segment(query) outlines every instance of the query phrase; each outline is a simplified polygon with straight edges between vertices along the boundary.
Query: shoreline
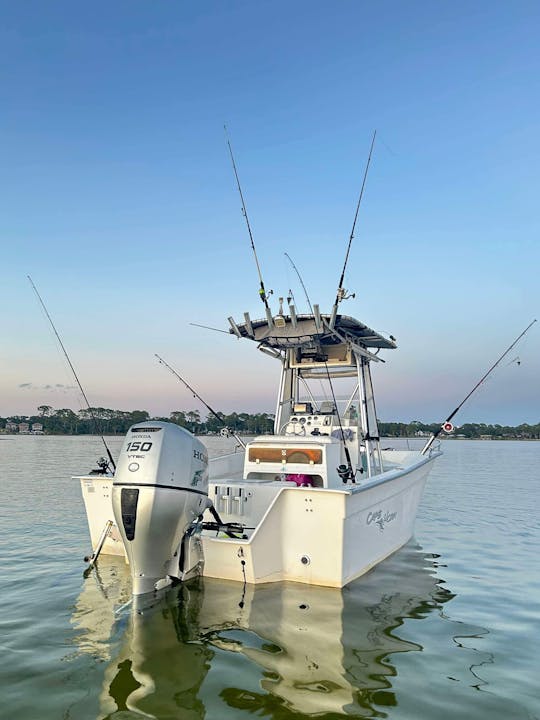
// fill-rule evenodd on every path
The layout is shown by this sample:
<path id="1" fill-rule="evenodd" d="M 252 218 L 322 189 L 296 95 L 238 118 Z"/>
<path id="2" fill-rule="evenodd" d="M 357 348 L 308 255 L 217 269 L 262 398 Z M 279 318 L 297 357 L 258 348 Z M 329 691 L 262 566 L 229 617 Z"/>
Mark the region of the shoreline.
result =
<path id="1" fill-rule="evenodd" d="M 30 433 L 6 432 L 0 429 L 0 437 L 46 437 L 50 438 L 71 437 L 94 437 L 98 438 L 102 437 L 119 438 L 125 437 L 126 433 L 109 434 L 103 433 L 102 435 L 94 433 Z M 445 442 L 473 441 L 477 442 L 510 441 L 538 442 L 540 438 L 510 437 L 492 436 L 494 437 L 442 437 L 440 436 L 436 439 Z M 382 435 L 380 439 L 401 440 L 416 440 L 420 442 L 426 441 L 430 436 L 428 435 L 422 437 L 410 436 L 404 436 Z M 214 438 L 221 436 L 218 434 L 205 433 L 200 434 L 194 433 L 195 436 L 201 438 L 207 437 Z M 236 434 L 241 437 L 256 437 L 256 435 L 237 432 Z"/>

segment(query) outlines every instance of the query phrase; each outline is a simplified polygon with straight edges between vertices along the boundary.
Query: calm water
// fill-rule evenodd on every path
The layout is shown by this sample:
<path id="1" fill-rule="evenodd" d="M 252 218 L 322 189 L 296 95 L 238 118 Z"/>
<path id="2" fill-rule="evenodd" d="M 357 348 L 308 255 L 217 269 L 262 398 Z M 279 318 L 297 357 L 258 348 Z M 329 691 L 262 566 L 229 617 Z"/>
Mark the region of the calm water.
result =
<path id="1" fill-rule="evenodd" d="M 122 606 L 129 598 L 129 577 L 123 561 L 101 557 L 98 570 L 83 580 L 83 557 L 90 549 L 79 486 L 70 475 L 87 471 L 102 452 L 101 440 L 89 437 L 0 437 L 1 506 L 0 543 L 1 717 L 20 720 L 177 719 L 277 718 L 282 719 L 357 717 L 365 718 L 530 720 L 540 718 L 540 569 L 540 442 L 448 442 L 431 475 L 417 520 L 414 542 L 342 591 L 281 584 L 243 590 L 239 584 L 205 580 L 169 592 L 154 605 L 135 612 Z M 113 438 L 113 451 L 119 450 L 121 439 Z"/>

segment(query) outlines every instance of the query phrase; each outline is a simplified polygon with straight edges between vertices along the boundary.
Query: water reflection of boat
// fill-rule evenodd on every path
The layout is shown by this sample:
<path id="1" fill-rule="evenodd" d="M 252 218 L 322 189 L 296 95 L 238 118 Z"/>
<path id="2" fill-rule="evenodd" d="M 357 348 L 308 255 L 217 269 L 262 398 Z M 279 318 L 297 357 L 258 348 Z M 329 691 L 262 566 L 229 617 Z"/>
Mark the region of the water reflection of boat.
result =
<path id="1" fill-rule="evenodd" d="M 110 557 L 102 564 L 101 579 L 108 575 L 116 582 L 107 587 L 107 596 L 101 593 L 96 578 L 88 578 L 73 617 L 80 649 L 101 657 L 110 656 L 100 701 L 102 717 L 120 717 L 117 712 L 129 709 L 148 717 L 173 717 L 181 707 L 183 718 L 201 718 L 229 707 L 270 715 L 279 709 L 310 714 L 329 712 L 371 717 L 375 704 L 393 705 L 396 701 L 392 687 L 397 670 L 392 661 L 392 654 L 422 650 L 421 646 L 399 636 L 399 627 L 409 618 L 421 619 L 454 597 L 436 577 L 434 560 L 409 543 L 401 554 L 386 561 L 383 566 L 343 590 L 290 583 L 255 586 L 205 578 L 168 590 L 160 598 L 123 615 L 128 624 L 118 646 L 108 644 L 106 628 L 108 618 L 110 637 L 115 621 L 114 605 L 130 596 L 130 578 L 127 570 Z"/>

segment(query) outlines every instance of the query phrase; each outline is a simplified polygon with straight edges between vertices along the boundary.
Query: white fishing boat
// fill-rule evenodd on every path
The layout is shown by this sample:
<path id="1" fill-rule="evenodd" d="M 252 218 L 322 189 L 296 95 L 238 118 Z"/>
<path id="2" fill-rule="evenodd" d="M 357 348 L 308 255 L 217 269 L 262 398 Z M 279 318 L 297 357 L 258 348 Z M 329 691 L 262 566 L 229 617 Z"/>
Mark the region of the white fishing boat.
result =
<path id="1" fill-rule="evenodd" d="M 312 314 L 298 315 L 291 304 L 288 313 L 253 321 L 246 312 L 243 324 L 231 321 L 231 333 L 251 342 L 282 365 L 277 397 L 274 434 L 255 437 L 241 451 L 208 460 L 205 445 L 186 430 L 170 423 L 150 421 L 133 426 L 127 434 L 114 474 L 97 474 L 80 477 L 93 546 L 99 545 L 99 537 L 107 527 L 101 552 L 125 555 L 132 569 L 134 595 L 144 593 L 196 574 L 254 584 L 287 580 L 324 586 L 343 587 L 403 546 L 412 537 L 416 513 L 430 468 L 440 452 L 431 445 L 426 452 L 393 450 L 381 448 L 370 365 L 382 361 L 379 352 L 395 348 L 396 343 L 349 316 L 321 314 L 316 304 Z"/>
<path id="2" fill-rule="evenodd" d="M 113 477 L 106 475 L 106 461 L 101 467 L 105 474 L 80 477 L 95 557 L 100 551 L 125 554 L 131 569 L 134 596 L 143 594 L 198 574 L 253 584 L 287 581 L 342 588 L 403 546 L 413 534 L 416 513 L 430 468 L 439 453 L 430 440 L 421 451 L 396 451 L 381 448 L 370 365 L 381 361 L 380 352 L 396 348 L 396 343 L 353 318 L 339 313 L 339 305 L 347 296 L 343 281 L 375 138 L 374 134 L 335 300 L 329 315 L 311 302 L 296 266 L 291 262 L 304 289 L 310 312 L 299 315 L 291 297 L 275 314 L 271 313 L 230 143 L 229 149 L 260 282 L 260 296 L 265 308 L 265 319 L 252 321 L 248 312 L 240 323 L 229 317 L 231 335 L 250 341 L 281 365 L 273 435 L 254 437 L 240 452 L 208 460 L 204 443 L 175 424 L 150 421 L 130 428 Z M 191 391 L 186 382 L 168 366 Z"/>
<path id="3" fill-rule="evenodd" d="M 381 360 L 380 351 L 396 348 L 395 339 L 382 336 L 356 319 L 336 313 L 341 291 L 330 315 L 321 314 L 316 304 L 310 314 L 298 315 L 292 303 L 287 314 L 272 316 L 267 304 L 267 318 L 253 322 L 247 312 L 241 324 L 229 318 L 232 334 L 250 341 L 281 364 L 273 435 L 258 436 L 246 444 L 238 437 L 242 451 L 208 459 L 205 445 L 188 431 L 172 423 L 151 421 L 134 425 L 128 432 L 113 474 L 104 459 L 95 473 L 80 478 L 93 547 L 92 564 L 101 552 L 126 556 L 131 570 L 133 595 L 141 595 L 199 575 L 253 584 L 286 581 L 341 588 L 363 574 L 403 546 L 413 535 L 415 518 L 427 477 L 435 459 L 442 453 L 434 442 L 441 431 L 452 432 L 451 419 L 537 321 L 532 321 L 418 451 L 381 448 L 370 365 Z M 189 389 L 194 390 L 168 366 Z"/>

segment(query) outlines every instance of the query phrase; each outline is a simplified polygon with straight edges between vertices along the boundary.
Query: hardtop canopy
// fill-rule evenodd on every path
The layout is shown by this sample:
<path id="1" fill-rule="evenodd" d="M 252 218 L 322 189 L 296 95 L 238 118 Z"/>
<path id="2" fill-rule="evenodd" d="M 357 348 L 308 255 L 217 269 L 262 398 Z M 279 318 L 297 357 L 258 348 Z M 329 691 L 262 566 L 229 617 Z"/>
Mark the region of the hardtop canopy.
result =
<path id="1" fill-rule="evenodd" d="M 231 323 L 230 333 L 255 341 L 265 346 L 279 350 L 313 345 L 328 346 L 339 344 L 349 341 L 364 348 L 377 349 L 394 349 L 398 346 L 392 337 L 388 338 L 383 336 L 355 318 L 344 315 L 337 315 L 334 328 L 329 328 L 330 315 L 303 314 L 294 317 L 282 315 L 274 317 L 271 326 L 266 318 L 252 321 L 246 318 L 246 322 L 241 324 Z"/>

